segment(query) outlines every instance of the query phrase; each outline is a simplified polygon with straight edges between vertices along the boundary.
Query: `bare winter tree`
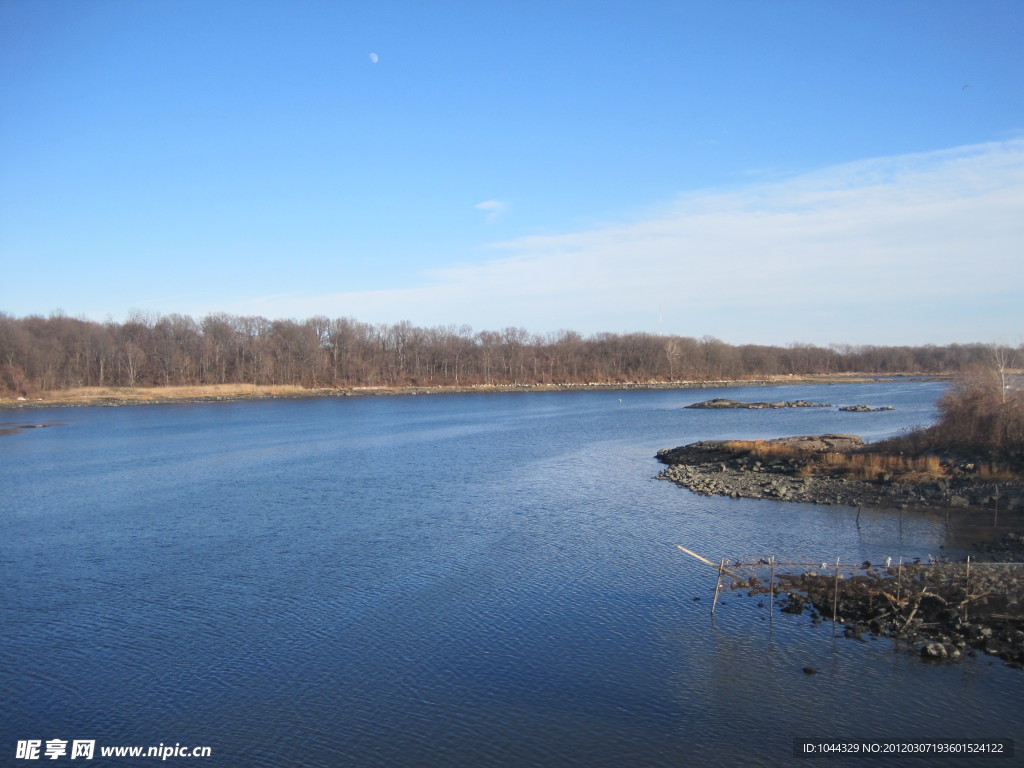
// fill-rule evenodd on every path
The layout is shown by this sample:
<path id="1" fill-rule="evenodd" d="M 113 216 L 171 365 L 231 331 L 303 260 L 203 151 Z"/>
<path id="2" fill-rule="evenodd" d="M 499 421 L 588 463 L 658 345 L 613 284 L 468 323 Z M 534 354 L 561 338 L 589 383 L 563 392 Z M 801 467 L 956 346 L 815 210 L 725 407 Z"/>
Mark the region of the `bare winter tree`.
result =
<path id="1" fill-rule="evenodd" d="M 133 312 L 124 323 L 98 323 L 57 314 L 16 318 L 0 313 L 0 394 L 101 385 L 142 386 L 196 384 L 286 384 L 312 387 L 429 385 L 606 383 L 734 379 L 836 372 L 881 373 L 956 373 L 982 364 L 997 372 L 1000 402 L 1011 400 L 1014 366 L 1020 362 L 1020 352 L 1004 345 L 961 345 L 911 347 L 791 345 L 787 347 L 748 345 L 736 347 L 709 335 L 700 338 L 634 333 L 601 333 L 586 338 L 571 329 L 541 337 L 517 327 L 475 333 L 468 325 L 420 329 L 407 321 L 373 326 L 348 318 L 316 316 L 304 321 L 212 314 L 197 321 L 187 316 Z"/>

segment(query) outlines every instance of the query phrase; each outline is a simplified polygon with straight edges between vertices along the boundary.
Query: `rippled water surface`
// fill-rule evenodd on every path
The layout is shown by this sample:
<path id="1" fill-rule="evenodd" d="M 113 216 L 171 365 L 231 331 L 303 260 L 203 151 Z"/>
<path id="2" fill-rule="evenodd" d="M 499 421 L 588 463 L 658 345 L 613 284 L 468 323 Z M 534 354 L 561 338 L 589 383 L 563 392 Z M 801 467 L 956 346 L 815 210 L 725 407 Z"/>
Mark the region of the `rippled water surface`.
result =
<path id="1" fill-rule="evenodd" d="M 5 761 L 13 762 L 17 739 L 93 739 L 107 745 L 208 744 L 216 766 L 775 766 L 792 764 L 792 738 L 1013 738 L 1024 732 L 1024 673 L 979 658 L 944 668 L 927 665 L 887 641 L 833 640 L 830 626 L 778 613 L 771 628 L 755 599 L 728 594 L 713 623 L 708 614 L 715 573 L 674 548 L 679 543 L 713 558 L 760 556 L 856 560 L 958 551 L 942 518 L 863 509 L 858 528 L 853 509 L 699 496 L 655 479 L 655 451 L 700 439 L 853 431 L 873 440 L 931 420 L 940 384 L 906 383 L 738 389 L 364 398 L 34 411 L 25 420 L 54 427 L 11 431 L 0 438 L 0 565 L 3 569 L 0 656 L 0 723 Z M 717 396 L 745 399 L 796 399 L 897 406 L 891 413 L 849 414 L 830 409 L 763 411 L 683 411 L 683 405 Z"/>

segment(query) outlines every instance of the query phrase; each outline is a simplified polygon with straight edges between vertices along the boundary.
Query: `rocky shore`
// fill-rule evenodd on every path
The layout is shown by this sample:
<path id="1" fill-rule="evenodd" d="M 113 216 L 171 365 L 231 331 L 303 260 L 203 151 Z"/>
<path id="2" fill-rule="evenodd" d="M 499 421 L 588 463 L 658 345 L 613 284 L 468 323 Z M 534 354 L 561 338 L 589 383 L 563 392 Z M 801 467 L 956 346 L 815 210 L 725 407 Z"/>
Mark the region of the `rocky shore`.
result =
<path id="1" fill-rule="evenodd" d="M 798 574 L 777 573 L 774 588 L 753 577 L 732 581 L 731 589 L 746 591 L 749 596 L 762 596 L 773 590 L 782 613 L 809 614 L 814 624 L 835 619 L 846 637 L 863 640 L 865 636 L 888 637 L 904 643 L 907 649 L 928 660 L 954 662 L 968 656 L 986 655 L 998 657 L 1014 668 L 1024 668 L 1024 564 L 952 563 L 904 563 L 879 566 L 866 562 L 852 572 L 841 567 L 839 577 L 828 566 Z M 1023 535 L 1011 532 L 997 546 L 1012 550 L 1018 558 L 1024 559 Z"/>
<path id="2" fill-rule="evenodd" d="M 835 619 L 847 637 L 862 639 L 866 635 L 895 638 L 927 660 L 956 661 L 971 655 L 997 656 L 1013 667 L 1024 668 L 1024 532 L 1009 532 L 996 541 L 980 544 L 971 562 L 887 563 L 881 567 L 870 563 L 836 568 L 825 563 L 802 573 L 775 572 L 775 585 L 766 584 L 767 563 L 730 565 L 726 571 L 733 588 L 753 596 L 773 593 L 782 612 L 810 615 L 813 623 Z M 829 462 L 828 457 L 871 459 L 857 435 L 827 434 L 762 441 L 704 441 L 658 452 L 657 458 L 668 466 L 658 476 L 701 494 L 822 504 L 911 508 L 949 508 L 1024 511 L 1024 484 L 983 478 L 974 464 L 932 461 L 928 466 L 938 479 L 920 472 L 916 482 L 899 482 L 886 471 L 866 480 L 831 471 L 836 467 L 863 467 L 867 462 Z"/>
<path id="3" fill-rule="evenodd" d="M 915 508 L 997 508 L 1009 511 L 1024 510 L 1024 484 L 992 481 L 981 478 L 972 464 L 962 464 L 952 468 L 949 476 L 927 482 L 900 482 L 891 474 L 882 471 L 871 481 L 837 474 L 822 474 L 809 471 L 815 454 L 852 452 L 864 446 L 857 435 L 829 434 L 783 438 L 764 442 L 770 446 L 793 449 L 791 456 L 760 458 L 728 441 L 703 441 L 658 452 L 657 459 L 668 466 L 657 476 L 701 494 L 831 505 Z"/>

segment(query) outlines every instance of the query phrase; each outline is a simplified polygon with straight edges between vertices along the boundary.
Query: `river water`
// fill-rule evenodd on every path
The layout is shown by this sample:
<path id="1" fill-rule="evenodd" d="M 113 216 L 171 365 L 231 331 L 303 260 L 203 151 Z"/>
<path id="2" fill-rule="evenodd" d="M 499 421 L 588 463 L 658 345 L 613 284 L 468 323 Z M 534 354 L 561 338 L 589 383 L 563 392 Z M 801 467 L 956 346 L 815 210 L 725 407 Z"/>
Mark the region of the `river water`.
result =
<path id="1" fill-rule="evenodd" d="M 1024 673 L 982 657 L 947 666 L 930 666 L 888 640 L 834 639 L 830 625 L 776 612 L 773 624 L 757 600 L 729 593 L 709 619 L 715 572 L 676 549 L 678 543 L 709 557 L 856 560 L 958 554 L 960 543 L 940 516 L 914 515 L 856 509 L 700 496 L 655 478 L 655 451 L 698 440 L 850 431 L 874 440 L 932 420 L 941 384 L 911 383 L 663 391 L 618 391 L 262 401 L 0 413 L 0 422 L 53 424 L 0 436 L 0 619 L 0 726 L 7 765 L 19 740 L 95 740 L 98 745 L 202 745 L 213 751 L 204 766 L 775 766 L 808 763 L 793 756 L 794 737 L 840 739 L 1014 738 L 1024 732 Z M 716 396 L 895 405 L 895 411 L 860 414 L 827 409 L 736 411 L 683 410 L 686 404 Z M 138 762 L 98 756 L 89 765 L 126 765 Z M 920 759 L 887 758 L 884 765 L 923 765 Z"/>

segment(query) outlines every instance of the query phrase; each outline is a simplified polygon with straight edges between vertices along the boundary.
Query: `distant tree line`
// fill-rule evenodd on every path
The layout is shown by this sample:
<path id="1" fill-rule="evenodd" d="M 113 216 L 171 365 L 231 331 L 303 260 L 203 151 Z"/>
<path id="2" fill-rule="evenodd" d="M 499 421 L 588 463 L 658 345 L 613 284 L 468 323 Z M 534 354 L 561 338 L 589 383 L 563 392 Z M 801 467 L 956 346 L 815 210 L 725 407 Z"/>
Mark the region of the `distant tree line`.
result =
<path id="1" fill-rule="evenodd" d="M 585 337 L 569 329 L 541 336 L 519 328 L 474 332 L 469 326 L 417 327 L 409 323 L 369 324 L 352 319 L 317 316 L 301 321 L 213 313 L 198 320 L 186 315 L 133 313 L 126 321 L 101 323 L 62 315 L 16 317 L 0 312 L 0 391 L 28 396 L 36 392 L 84 387 L 234 384 L 274 385 L 287 384 L 311 387 L 470 385 L 708 381 L 765 377 L 775 375 L 861 372 L 870 374 L 959 372 L 992 359 L 992 345 L 898 346 L 731 345 L 713 337 L 696 338 L 638 333 L 602 333 Z"/>

